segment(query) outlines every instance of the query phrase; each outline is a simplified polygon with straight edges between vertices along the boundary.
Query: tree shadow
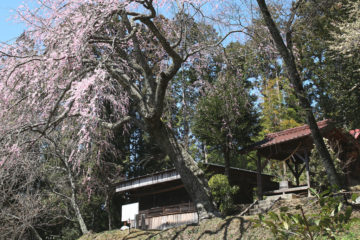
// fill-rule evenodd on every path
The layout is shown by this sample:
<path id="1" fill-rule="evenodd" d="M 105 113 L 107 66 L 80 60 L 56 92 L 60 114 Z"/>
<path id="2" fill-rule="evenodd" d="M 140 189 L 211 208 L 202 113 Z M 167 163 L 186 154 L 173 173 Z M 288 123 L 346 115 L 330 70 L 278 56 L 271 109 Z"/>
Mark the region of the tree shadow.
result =
<path id="1" fill-rule="evenodd" d="M 168 234 L 172 234 L 174 235 L 170 238 L 165 238 L 170 240 L 174 240 L 178 239 L 179 236 L 180 238 L 180 234 L 183 233 L 189 228 L 195 225 L 193 224 L 188 224 L 186 225 L 180 226 L 176 228 L 176 231 L 171 231 L 174 229 L 168 229 L 160 232 L 146 239 L 150 239 L 157 236 L 160 236 L 160 239 L 164 239 L 164 234 L 167 237 L 171 237 L 166 235 Z"/>
<path id="2" fill-rule="evenodd" d="M 145 238 L 146 236 L 148 240 L 149 239 L 153 237 L 159 233 L 153 233 L 149 232 L 152 230 L 145 232 L 133 232 L 131 233 L 130 231 L 129 235 L 126 236 L 122 239 L 124 240 L 139 239 L 137 238 L 144 236 Z"/>
<path id="3" fill-rule="evenodd" d="M 183 235 L 194 233 L 193 234 L 197 237 L 192 239 L 198 240 L 211 238 L 218 237 L 218 239 L 241 239 L 246 231 L 251 225 L 251 221 L 245 220 L 244 218 L 236 216 L 224 219 L 219 223 L 215 224 L 216 229 L 212 230 L 207 230 L 203 231 L 199 236 L 197 233 L 200 229 L 201 231 L 201 226 L 199 225 L 194 226 L 194 224 L 186 225 L 173 229 L 162 231 L 148 238 L 149 239 L 157 236 L 161 239 L 171 239 L 169 240 L 183 239 L 188 238 Z M 187 230 L 190 233 L 186 233 Z M 234 225 L 231 227 L 232 223 Z M 223 234 L 220 233 L 223 232 Z"/>
<path id="4" fill-rule="evenodd" d="M 249 225 L 246 227 L 244 227 L 245 222 L 249 222 L 244 219 L 245 218 L 239 217 L 234 217 L 226 218 L 224 223 L 220 225 L 217 229 L 213 231 L 209 230 L 204 231 L 197 239 L 198 240 L 202 239 L 204 236 L 204 239 L 211 236 L 212 235 L 216 235 L 222 231 L 224 230 L 223 237 L 222 239 L 241 239 L 243 235 L 243 233 L 247 230 L 250 225 L 250 222 Z M 240 236 L 232 236 L 230 233 L 230 237 L 228 232 L 231 224 L 234 220 L 238 220 L 240 221 L 240 225 L 239 230 Z"/>

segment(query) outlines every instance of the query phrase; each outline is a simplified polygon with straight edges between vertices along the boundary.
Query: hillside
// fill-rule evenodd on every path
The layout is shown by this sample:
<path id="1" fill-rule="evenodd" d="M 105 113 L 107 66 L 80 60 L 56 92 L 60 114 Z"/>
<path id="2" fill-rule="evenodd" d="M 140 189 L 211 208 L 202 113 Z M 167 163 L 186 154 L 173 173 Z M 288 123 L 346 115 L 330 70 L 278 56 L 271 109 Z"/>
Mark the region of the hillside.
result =
<path id="1" fill-rule="evenodd" d="M 270 232 L 263 229 L 252 228 L 249 219 L 250 217 L 240 217 L 232 216 L 225 219 L 217 218 L 203 221 L 200 225 L 186 225 L 163 231 L 149 231 L 131 230 L 131 232 L 117 230 L 96 234 L 89 234 L 80 238 L 79 240 L 118 240 L 135 239 L 133 240 L 152 239 L 156 240 L 165 239 L 211 239 L 215 240 L 222 239 L 259 239 L 265 236 L 271 236 Z"/>
<path id="2" fill-rule="evenodd" d="M 235 239 L 273 239 L 273 236 L 270 230 L 264 227 L 258 228 L 254 226 L 253 220 L 258 218 L 258 216 L 248 216 L 240 217 L 235 215 L 233 216 L 229 216 L 224 219 L 218 218 L 203 221 L 200 225 L 186 225 L 175 228 L 162 231 L 144 231 L 132 229 L 129 234 L 129 230 L 123 231 L 117 230 L 94 234 L 89 234 L 82 237 L 78 240 L 135 240 L 150 239 L 154 240 L 169 239 L 191 239 L 202 240 Z M 279 211 L 280 207 L 289 207 L 289 212 L 296 213 L 295 205 L 302 204 L 307 214 L 315 214 L 319 211 L 318 207 L 306 199 L 298 199 L 294 200 L 281 200 L 275 205 L 273 207 L 272 211 L 277 212 Z M 351 240 L 360 239 L 360 210 L 355 210 L 352 215 L 352 222 L 346 232 L 339 232 L 336 239 L 342 239 Z"/>

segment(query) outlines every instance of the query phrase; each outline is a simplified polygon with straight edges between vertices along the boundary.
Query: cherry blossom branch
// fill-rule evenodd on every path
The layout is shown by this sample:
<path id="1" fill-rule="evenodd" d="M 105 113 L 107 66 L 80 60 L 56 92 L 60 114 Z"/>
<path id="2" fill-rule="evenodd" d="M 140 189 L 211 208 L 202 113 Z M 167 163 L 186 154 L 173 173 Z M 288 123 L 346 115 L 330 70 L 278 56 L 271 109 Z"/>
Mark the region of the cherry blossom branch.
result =
<path id="1" fill-rule="evenodd" d="M 77 78 L 82 76 L 86 74 L 88 72 L 86 71 L 82 71 L 81 73 L 77 75 L 68 83 L 63 91 L 63 92 L 60 96 L 57 101 L 54 105 L 54 106 L 49 115 L 48 120 L 46 125 L 49 125 L 52 118 L 55 114 L 64 98 L 66 94 L 71 88 L 72 84 Z M 73 104 L 72 102 L 71 105 Z"/>
<path id="2" fill-rule="evenodd" d="M 217 42 L 213 44 L 211 44 L 205 45 L 195 50 L 190 53 L 189 53 L 186 55 L 184 60 L 186 60 L 191 56 L 200 52 L 208 48 L 213 48 L 218 46 L 225 40 L 226 40 L 227 37 L 234 33 L 240 32 L 244 32 L 241 30 L 232 30 L 234 31 L 229 31 L 226 35 Z"/>
<path id="3" fill-rule="evenodd" d="M 142 1 L 136 1 L 141 4 L 151 12 L 148 14 L 142 14 L 136 13 L 135 18 L 135 20 L 142 19 L 147 19 L 149 20 L 155 17 L 156 17 L 156 11 L 152 3 L 154 2 L 151 0 L 146 0 Z"/>
<path id="4" fill-rule="evenodd" d="M 29 97 L 27 95 L 25 96 L 24 97 L 20 99 L 15 103 L 9 107 L 8 107 L 6 111 L 10 111 L 10 110 L 18 105 L 23 101 Z"/>
<path id="5" fill-rule="evenodd" d="M 180 25 L 180 35 L 178 41 L 174 43 L 174 44 L 170 47 L 174 49 L 180 45 L 183 39 L 184 31 L 184 25 L 183 20 Z M 180 10 L 179 15 L 179 16 L 183 16 L 184 14 L 184 4 L 183 2 L 180 8 L 180 4 L 178 0 L 177 1 L 177 3 Z"/>
<path id="6" fill-rule="evenodd" d="M 26 143 L 30 143 L 30 142 L 34 143 L 40 139 L 41 137 L 46 136 L 46 132 L 51 128 L 55 128 L 60 122 L 66 118 L 77 117 L 81 116 L 77 114 L 73 115 L 69 115 L 69 113 L 74 103 L 74 100 L 69 103 L 69 107 L 60 115 L 53 121 L 48 123 L 46 122 L 48 121 L 43 121 L 32 124 L 26 124 L 22 126 L 19 126 L 14 129 L 11 129 L 6 132 L 2 138 L 0 138 L 0 142 L 4 140 L 6 135 L 10 135 L 15 133 L 19 134 L 24 132 L 29 131 L 35 132 L 40 134 L 36 139 L 28 142 Z M 44 126 L 42 129 L 40 128 Z"/>
<path id="7" fill-rule="evenodd" d="M 112 39 L 109 38 L 104 36 L 98 35 L 92 35 L 89 42 L 90 44 L 95 43 L 108 43 L 112 44 L 117 43 L 126 42 L 132 38 L 137 32 L 139 30 L 139 26 L 137 23 L 132 29 L 130 33 L 126 37 L 122 38 L 119 38 L 116 36 Z"/>
<path id="8" fill-rule="evenodd" d="M 113 78 L 117 80 L 120 84 L 129 94 L 136 102 L 142 101 L 144 98 L 141 92 L 138 87 L 134 84 L 131 82 L 133 82 L 131 78 L 126 74 L 120 70 L 122 68 L 116 64 L 112 62 L 105 62 L 104 65 L 106 69 Z"/>
<path id="9" fill-rule="evenodd" d="M 303 2 L 303 0 L 300 0 L 295 3 L 295 4 L 291 9 L 291 14 L 288 21 L 287 20 L 286 27 L 286 44 L 288 49 L 292 52 L 293 45 L 292 40 L 292 24 L 295 18 L 297 11 L 297 10 L 299 7 Z"/>
<path id="10" fill-rule="evenodd" d="M 92 39 L 88 42 L 91 44 L 98 43 L 105 43 L 111 45 L 116 51 L 119 56 L 125 62 L 123 63 L 127 65 L 130 67 L 140 74 L 144 74 L 145 72 L 143 68 L 132 58 L 128 55 L 120 45 L 122 40 L 115 37 L 112 39 L 108 37 L 104 36 L 96 35 L 90 38 Z M 89 60 L 88 62 L 95 64 L 95 61 L 93 61 Z M 121 38 L 124 39 L 126 38 Z"/>
<path id="11" fill-rule="evenodd" d="M 132 36 L 132 40 L 134 44 L 135 51 L 134 52 L 136 57 L 136 61 L 141 65 L 136 64 L 137 66 L 141 66 L 142 72 L 145 78 L 145 80 L 148 80 L 149 75 L 151 75 L 151 69 L 147 61 L 146 62 L 146 58 L 144 55 L 141 50 L 141 46 L 139 42 L 139 40 L 135 34 Z M 138 24 L 136 24 L 132 21 L 129 20 L 127 15 L 123 13 L 122 18 L 122 19 L 126 27 L 129 32 L 133 30 L 133 28 Z M 147 83 L 147 85 L 150 85 L 150 83 Z"/>
<path id="12" fill-rule="evenodd" d="M 20 58 L 24 59 L 26 58 L 39 57 L 39 55 L 35 54 L 33 55 L 23 56 L 10 54 L 0 50 L 1 57 L 2 57 L 6 56 L 4 57 Z"/>
<path id="13" fill-rule="evenodd" d="M 160 118 L 163 110 L 164 99 L 166 91 L 169 81 L 173 78 L 180 68 L 183 61 L 181 57 L 174 49 L 169 42 L 164 36 L 161 32 L 163 32 L 159 29 L 161 26 L 157 27 L 151 20 L 156 14 L 155 10 L 153 6 L 149 4 L 145 7 L 150 10 L 151 14 L 147 15 L 142 15 L 135 17 L 138 19 L 148 27 L 158 40 L 162 47 L 165 51 L 172 59 L 172 63 L 166 70 L 161 72 L 158 76 L 156 80 L 157 86 L 156 84 L 155 97 L 155 108 L 154 117 Z"/>
<path id="14" fill-rule="evenodd" d="M 7 82 L 12 75 L 18 67 L 20 67 L 33 61 L 42 61 L 42 59 L 40 58 L 33 58 L 27 61 L 22 62 L 14 66 L 10 73 L 8 75 L 6 79 L 6 82 L 5 82 L 7 86 Z"/>

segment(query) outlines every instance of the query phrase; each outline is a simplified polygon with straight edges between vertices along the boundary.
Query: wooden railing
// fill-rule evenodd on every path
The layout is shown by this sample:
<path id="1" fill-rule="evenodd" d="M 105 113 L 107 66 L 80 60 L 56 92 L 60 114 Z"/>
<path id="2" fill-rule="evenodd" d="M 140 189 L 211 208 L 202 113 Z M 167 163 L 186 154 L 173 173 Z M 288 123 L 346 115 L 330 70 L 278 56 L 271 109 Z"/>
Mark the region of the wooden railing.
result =
<path id="1" fill-rule="evenodd" d="M 152 208 L 147 210 L 139 211 L 139 215 L 145 214 L 146 218 L 152 217 L 169 215 L 176 214 L 184 213 L 195 212 L 196 210 L 194 204 L 191 202 L 187 203 L 183 203 L 174 205 L 168 205 L 168 206 Z"/>
<path id="2" fill-rule="evenodd" d="M 281 194 L 297 192 L 305 192 L 309 190 L 309 187 L 307 186 L 301 186 L 297 187 L 292 187 L 280 189 L 271 191 L 265 192 L 265 196 L 266 195 Z"/>

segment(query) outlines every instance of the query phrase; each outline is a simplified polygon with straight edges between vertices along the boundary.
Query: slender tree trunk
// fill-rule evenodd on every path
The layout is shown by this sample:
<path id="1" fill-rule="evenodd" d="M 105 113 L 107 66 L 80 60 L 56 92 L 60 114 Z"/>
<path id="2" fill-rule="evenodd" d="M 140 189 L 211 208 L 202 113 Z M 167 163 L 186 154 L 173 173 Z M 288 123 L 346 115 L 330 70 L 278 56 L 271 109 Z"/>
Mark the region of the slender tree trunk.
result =
<path id="1" fill-rule="evenodd" d="M 206 180 L 203 171 L 199 168 L 194 160 L 184 147 L 179 144 L 172 131 L 160 121 L 153 121 L 152 123 L 148 121 L 148 131 L 157 143 L 170 158 L 174 163 L 176 169 L 180 175 L 186 189 L 191 198 L 195 204 L 200 220 L 221 216 L 220 215 L 211 197 L 210 191 Z"/>
<path id="2" fill-rule="evenodd" d="M 183 138 L 185 150 L 188 151 L 189 149 L 189 130 L 188 113 L 187 99 L 186 92 L 186 88 L 185 83 L 183 78 L 182 80 L 182 94 L 183 116 Z"/>
<path id="3" fill-rule="evenodd" d="M 307 123 L 308 124 L 312 134 L 316 148 L 317 148 L 321 157 L 323 165 L 326 169 L 327 175 L 329 182 L 333 185 L 341 186 L 338 175 L 337 175 L 334 164 L 326 147 L 315 119 L 312 110 L 311 106 L 306 93 L 303 87 L 301 78 L 297 69 L 294 56 L 291 49 L 291 37 L 289 32 L 287 41 L 288 47 L 285 44 L 283 39 L 280 34 L 279 30 L 275 24 L 267 7 L 265 0 L 257 0 L 258 4 L 267 27 L 269 30 L 279 52 L 281 56 L 284 61 L 290 80 L 293 85 L 296 95 L 300 102 L 301 107 L 305 110 Z"/>
<path id="4" fill-rule="evenodd" d="M 227 176 L 227 177 L 230 183 L 230 149 L 228 143 L 226 143 L 226 145 L 224 147 L 224 175 Z"/>
<path id="5" fill-rule="evenodd" d="M 112 210 L 111 212 L 112 208 L 112 197 L 113 195 L 111 189 L 107 188 L 106 191 L 106 210 L 108 217 L 108 230 L 112 230 Z"/>
<path id="6" fill-rule="evenodd" d="M 202 147 L 203 147 L 204 161 L 206 163 L 208 163 L 208 157 L 207 148 L 206 141 L 204 141 Z"/>
<path id="7" fill-rule="evenodd" d="M 71 171 L 70 167 L 67 162 L 66 160 L 64 161 L 63 161 L 66 167 L 68 174 L 68 178 L 70 183 L 71 193 L 70 201 L 73 208 L 74 209 L 77 220 L 80 226 L 80 228 L 82 232 L 82 234 L 84 234 L 88 233 L 88 231 L 87 227 L 83 218 L 79 207 L 77 203 L 76 192 L 76 188 L 75 184 Z"/>
<path id="8" fill-rule="evenodd" d="M 38 240 L 43 240 L 37 230 L 31 225 L 30 224 L 30 229 L 31 229 Z"/>

